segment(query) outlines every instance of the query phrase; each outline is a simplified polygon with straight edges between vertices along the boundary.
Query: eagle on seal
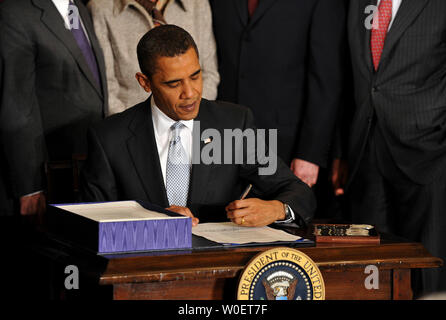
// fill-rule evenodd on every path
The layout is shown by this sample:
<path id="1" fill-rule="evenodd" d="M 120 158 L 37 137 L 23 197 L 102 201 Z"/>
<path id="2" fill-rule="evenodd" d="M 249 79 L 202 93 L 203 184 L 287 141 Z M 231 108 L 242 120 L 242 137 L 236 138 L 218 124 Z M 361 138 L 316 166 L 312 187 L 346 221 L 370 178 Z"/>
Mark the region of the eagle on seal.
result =
<path id="1" fill-rule="evenodd" d="M 266 295 L 268 300 L 293 300 L 296 289 L 298 283 L 298 279 L 293 277 L 292 275 L 286 272 L 282 271 L 278 271 L 263 279 L 262 283 L 265 289 Z"/>

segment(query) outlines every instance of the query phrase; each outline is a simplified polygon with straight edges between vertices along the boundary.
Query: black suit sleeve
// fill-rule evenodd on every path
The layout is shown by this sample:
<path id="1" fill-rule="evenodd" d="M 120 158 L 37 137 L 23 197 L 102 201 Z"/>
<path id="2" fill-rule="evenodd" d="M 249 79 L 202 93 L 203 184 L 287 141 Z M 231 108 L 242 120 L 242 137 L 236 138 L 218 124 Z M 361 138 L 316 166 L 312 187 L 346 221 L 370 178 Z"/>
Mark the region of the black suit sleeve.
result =
<path id="1" fill-rule="evenodd" d="M 311 162 L 323 167 L 327 166 L 328 159 L 338 110 L 340 106 L 342 97 L 344 58 L 347 50 L 345 35 L 346 31 L 345 22 L 346 10 L 344 0 L 319 0 L 314 10 L 312 19 L 308 46 L 307 99 L 300 132 L 295 151 L 294 157 Z"/>
<path id="2" fill-rule="evenodd" d="M 36 95 L 35 74 L 37 66 L 35 65 L 36 53 L 33 44 L 21 22 L 23 19 L 19 16 L 15 16 L 6 10 L 0 10 L 0 126 L 1 130 L 0 137 L 9 173 L 9 179 L 12 184 L 12 191 L 15 198 L 37 191 L 42 190 L 44 186 L 43 167 L 46 151 L 42 122 L 38 100 Z"/>
<path id="3" fill-rule="evenodd" d="M 102 146 L 99 138 L 94 129 L 90 128 L 87 135 L 88 143 L 88 157 L 82 172 L 81 174 L 82 192 L 81 196 L 83 201 L 92 201 L 97 202 L 114 201 L 118 200 L 117 190 L 115 182 L 115 178 L 107 157 Z"/>
<path id="4" fill-rule="evenodd" d="M 281 159 L 276 154 L 274 149 L 271 145 L 275 141 L 269 141 L 270 148 L 268 154 L 269 163 L 263 156 L 264 152 L 257 154 L 258 142 L 257 143 L 257 148 L 246 148 L 246 162 L 240 166 L 240 174 L 241 178 L 252 183 L 256 190 L 264 200 L 278 200 L 290 206 L 300 221 L 295 221 L 299 224 L 308 224 L 313 218 L 316 207 L 316 203 L 314 195 L 312 191 L 307 185 L 294 175 Z M 249 128 L 255 129 L 254 120 L 251 110 L 247 109 L 244 131 Z M 271 161 L 276 161 L 276 168 L 272 165 Z M 259 169 L 270 168 L 262 173 Z M 256 160 L 249 161 L 254 158 Z M 254 162 L 256 164 L 248 164 Z"/>

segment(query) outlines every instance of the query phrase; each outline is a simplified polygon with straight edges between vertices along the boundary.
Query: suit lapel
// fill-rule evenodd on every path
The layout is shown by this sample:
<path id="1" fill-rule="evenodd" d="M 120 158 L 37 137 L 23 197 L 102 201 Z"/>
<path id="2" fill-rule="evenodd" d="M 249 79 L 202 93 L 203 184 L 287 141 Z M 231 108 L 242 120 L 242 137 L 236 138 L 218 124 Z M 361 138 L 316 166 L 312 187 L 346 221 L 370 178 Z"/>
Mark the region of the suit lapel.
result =
<path id="1" fill-rule="evenodd" d="M 268 10 L 271 6 L 277 2 L 277 0 L 260 0 L 258 6 L 254 12 L 249 22 L 249 26 L 253 26 Z M 247 1 L 246 0 L 244 1 L 240 1 L 247 3 Z"/>
<path id="2" fill-rule="evenodd" d="M 63 19 L 56 8 L 51 1 L 43 0 L 33 0 L 34 4 L 39 8 L 42 9 L 42 13 L 41 20 L 47 27 L 65 46 L 74 58 L 82 72 L 102 99 L 102 91 L 95 79 L 79 47 L 70 30 L 66 29 L 64 23 Z M 80 8 L 79 12 L 86 28 L 88 30 L 88 23 L 85 22 L 88 20 L 85 16 L 85 12 Z M 93 48 L 97 58 L 98 56 L 98 48 Z M 95 38 L 91 35 L 91 31 L 88 31 L 90 40 Z M 105 84 L 105 79 L 103 79 L 103 80 Z"/>
<path id="3" fill-rule="evenodd" d="M 372 72 L 370 46 L 370 30 L 368 30 L 366 23 L 368 16 L 373 13 L 367 13 L 365 9 L 371 5 L 376 5 L 377 0 L 359 0 L 355 1 L 350 1 L 348 17 L 348 28 L 349 42 L 351 53 L 351 59 L 355 61 L 363 73 L 368 76 Z"/>
<path id="4" fill-rule="evenodd" d="M 248 11 L 247 0 L 234 0 L 232 1 L 236 9 L 238 14 L 241 20 L 243 26 L 246 26 L 248 23 Z M 228 0 L 224 0 L 226 1 Z"/>
<path id="5" fill-rule="evenodd" d="M 381 62 L 386 58 L 391 50 L 405 31 L 419 14 L 426 5 L 429 0 L 403 0 L 394 21 L 391 28 L 388 33 L 386 39 L 385 44 L 381 58 Z"/>
<path id="6" fill-rule="evenodd" d="M 147 196 L 151 203 L 168 207 L 168 201 L 161 169 L 154 132 L 150 104 L 150 98 L 144 104 L 138 107 L 139 109 L 129 126 L 129 130 L 133 133 L 132 137 L 128 139 L 127 143 L 128 151 L 133 161 L 134 166 L 138 174 L 141 183 Z"/>
<path id="7" fill-rule="evenodd" d="M 210 128 L 211 122 L 206 107 L 208 102 L 202 98 L 199 113 L 194 123 L 193 146 L 193 154 L 196 158 L 192 165 L 191 181 L 188 200 L 188 205 L 202 203 L 205 195 L 206 186 L 208 183 L 212 165 L 206 165 L 201 162 L 201 151 L 205 144 L 205 140 L 210 137 L 203 136 L 203 140 L 200 139 L 204 130 Z M 197 146 L 196 141 L 200 140 L 199 146 Z"/>
<path id="8" fill-rule="evenodd" d="M 362 46 L 361 46 L 363 50 L 362 55 L 365 62 L 365 65 L 369 73 L 373 73 L 373 65 L 371 51 L 371 29 L 366 27 L 364 23 L 367 16 L 363 14 L 364 19 L 360 19 L 361 26 L 360 30 L 362 31 L 360 33 L 362 41 Z M 364 13 L 367 6 L 371 5 L 376 7 L 378 0 L 363 0 L 363 5 L 359 9 Z"/>

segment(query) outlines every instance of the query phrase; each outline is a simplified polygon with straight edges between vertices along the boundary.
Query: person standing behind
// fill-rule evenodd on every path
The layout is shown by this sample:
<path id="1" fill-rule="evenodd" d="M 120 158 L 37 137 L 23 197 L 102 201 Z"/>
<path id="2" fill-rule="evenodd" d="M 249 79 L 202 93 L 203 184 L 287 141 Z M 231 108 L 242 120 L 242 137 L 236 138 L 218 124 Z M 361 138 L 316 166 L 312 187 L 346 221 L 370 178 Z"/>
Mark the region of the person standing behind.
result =
<path id="1" fill-rule="evenodd" d="M 29 248 L 35 241 L 33 224 L 24 223 L 45 213 L 46 206 L 44 162 L 50 160 L 71 160 L 73 153 L 84 154 L 86 150 L 86 132 L 88 125 L 102 119 L 107 100 L 107 92 L 104 61 L 100 47 L 95 35 L 91 19 L 85 6 L 78 0 L 2 0 L 0 4 L 0 249 L 2 253 L 1 274 L 6 276 L 2 282 L 2 288 L 9 298 L 31 298 L 42 297 L 41 283 L 48 268 L 42 266 L 39 258 Z"/>
<path id="2" fill-rule="evenodd" d="M 446 204 L 446 0 L 361 0 L 351 1 L 348 20 L 349 40 L 353 70 L 355 103 L 354 108 L 345 113 L 352 116 L 348 133 L 348 146 L 344 153 L 348 162 L 349 177 L 345 186 L 341 182 L 348 168 L 338 160 L 334 169 L 334 183 L 337 193 L 345 192 L 348 199 L 353 222 L 373 224 L 383 232 L 388 232 L 423 244 L 430 253 L 446 260 L 446 216 L 444 211 Z M 418 291 L 430 292 L 446 290 L 446 267 L 422 270 L 422 286 L 414 288 Z"/>
<path id="3" fill-rule="evenodd" d="M 58 0 L 4 0 L 0 5 L 0 121 L 2 188 L 2 212 L 12 216 L 14 203 L 18 201 L 21 215 L 32 215 L 45 211 L 45 190 L 44 162 L 48 160 L 71 160 L 73 153 L 86 153 L 86 132 L 88 125 L 103 118 L 103 111 L 107 104 L 107 91 L 103 55 L 96 37 L 88 11 L 80 1 Z"/>
<path id="4" fill-rule="evenodd" d="M 278 129 L 278 154 L 291 168 L 294 174 L 310 186 L 316 185 L 320 167 L 326 167 L 329 161 L 329 154 L 337 113 L 341 103 L 343 76 L 344 29 L 345 7 L 344 0 L 211 0 L 215 33 L 217 44 L 221 79 L 218 98 L 224 100 L 248 106 L 252 109 L 257 125 L 263 128 Z"/>
<path id="5" fill-rule="evenodd" d="M 107 79 L 109 90 L 109 107 L 106 113 L 107 116 L 123 111 L 130 106 L 134 105 L 146 99 L 146 93 L 141 89 L 134 75 L 139 71 L 138 60 L 136 54 L 136 49 L 139 39 L 149 30 L 159 25 L 168 24 L 175 24 L 187 30 L 193 37 L 200 51 L 200 62 L 203 69 L 203 79 L 204 83 L 203 94 L 205 98 L 213 100 L 217 97 L 217 87 L 220 79 L 217 68 L 217 61 L 215 41 L 212 29 L 212 17 L 208 1 L 184 0 L 91 0 L 88 5 L 92 15 L 95 29 L 104 52 L 107 72 Z"/>

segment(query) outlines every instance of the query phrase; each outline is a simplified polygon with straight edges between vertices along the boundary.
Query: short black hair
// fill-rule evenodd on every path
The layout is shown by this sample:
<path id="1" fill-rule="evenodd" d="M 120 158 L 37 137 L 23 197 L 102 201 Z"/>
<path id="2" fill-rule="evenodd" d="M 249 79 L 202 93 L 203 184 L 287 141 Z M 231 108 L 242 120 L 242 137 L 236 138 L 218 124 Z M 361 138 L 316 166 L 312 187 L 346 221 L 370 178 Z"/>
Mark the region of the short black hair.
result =
<path id="1" fill-rule="evenodd" d="M 156 72 L 156 62 L 159 57 L 174 57 L 183 54 L 191 48 L 194 48 L 198 56 L 199 55 L 197 46 L 191 35 L 183 29 L 174 25 L 162 25 L 152 29 L 145 34 L 140 40 L 137 47 L 137 53 L 139 65 L 142 73 L 150 78 Z"/>

